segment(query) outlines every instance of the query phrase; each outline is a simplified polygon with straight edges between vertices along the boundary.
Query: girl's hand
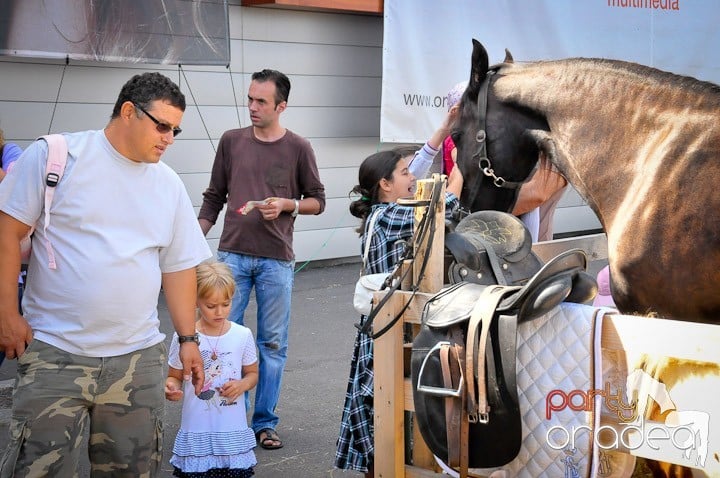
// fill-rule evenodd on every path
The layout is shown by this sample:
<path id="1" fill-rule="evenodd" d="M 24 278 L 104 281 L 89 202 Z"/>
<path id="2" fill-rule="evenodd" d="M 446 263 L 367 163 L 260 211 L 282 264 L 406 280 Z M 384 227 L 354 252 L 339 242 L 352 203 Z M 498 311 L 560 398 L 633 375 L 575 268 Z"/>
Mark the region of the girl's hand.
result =
<path id="1" fill-rule="evenodd" d="M 172 378 L 167 378 L 165 385 L 165 396 L 167 400 L 173 401 L 177 401 L 181 400 L 183 396 L 182 385 L 176 379 Z"/>
<path id="2" fill-rule="evenodd" d="M 217 389 L 220 396 L 225 398 L 227 403 L 231 404 L 235 402 L 239 396 L 245 392 L 239 380 L 230 380 Z"/>

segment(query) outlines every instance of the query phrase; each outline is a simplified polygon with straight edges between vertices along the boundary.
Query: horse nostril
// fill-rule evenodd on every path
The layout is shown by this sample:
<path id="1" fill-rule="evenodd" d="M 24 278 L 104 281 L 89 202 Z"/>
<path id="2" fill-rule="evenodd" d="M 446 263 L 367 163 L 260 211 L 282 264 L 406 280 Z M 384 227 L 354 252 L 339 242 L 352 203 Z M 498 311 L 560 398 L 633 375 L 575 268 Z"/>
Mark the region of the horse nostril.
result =
<path id="1" fill-rule="evenodd" d="M 484 130 L 479 130 L 476 135 L 476 142 L 480 143 L 484 142 L 486 138 L 486 134 Z"/>

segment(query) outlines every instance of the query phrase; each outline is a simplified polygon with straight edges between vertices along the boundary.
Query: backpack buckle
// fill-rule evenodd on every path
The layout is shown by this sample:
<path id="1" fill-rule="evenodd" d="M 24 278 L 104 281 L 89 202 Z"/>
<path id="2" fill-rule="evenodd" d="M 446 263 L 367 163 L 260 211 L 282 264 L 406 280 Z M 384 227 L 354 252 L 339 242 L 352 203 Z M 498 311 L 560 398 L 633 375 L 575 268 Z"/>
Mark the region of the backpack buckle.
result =
<path id="1" fill-rule="evenodd" d="M 46 180 L 46 185 L 50 187 L 56 187 L 58 183 L 60 178 L 59 174 L 50 172 L 52 173 L 47 173 Z"/>

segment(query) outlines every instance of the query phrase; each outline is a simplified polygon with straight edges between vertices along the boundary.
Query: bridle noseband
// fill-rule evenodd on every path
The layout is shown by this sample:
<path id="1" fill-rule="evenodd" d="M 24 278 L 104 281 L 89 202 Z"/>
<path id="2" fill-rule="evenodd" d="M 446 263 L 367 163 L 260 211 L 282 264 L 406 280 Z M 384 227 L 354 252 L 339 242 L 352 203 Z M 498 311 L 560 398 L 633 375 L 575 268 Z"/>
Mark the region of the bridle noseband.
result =
<path id="1" fill-rule="evenodd" d="M 461 218 L 471 213 L 470 205 L 478 193 L 483 179 L 483 175 L 492 179 L 494 186 L 500 188 L 511 189 L 515 190 L 515 199 L 510 207 L 512 208 L 518 196 L 520 188 L 526 181 L 509 181 L 500 176 L 496 175 L 491 162 L 487 154 L 487 144 L 486 125 L 489 85 L 491 77 L 495 74 L 495 70 L 489 70 L 480 87 L 477 99 L 478 123 L 479 128 L 475 138 L 478 147 L 472 158 L 477 159 L 477 163 L 482 175 L 477 175 L 473 184 L 467 207 L 462 203 L 459 211 Z"/>

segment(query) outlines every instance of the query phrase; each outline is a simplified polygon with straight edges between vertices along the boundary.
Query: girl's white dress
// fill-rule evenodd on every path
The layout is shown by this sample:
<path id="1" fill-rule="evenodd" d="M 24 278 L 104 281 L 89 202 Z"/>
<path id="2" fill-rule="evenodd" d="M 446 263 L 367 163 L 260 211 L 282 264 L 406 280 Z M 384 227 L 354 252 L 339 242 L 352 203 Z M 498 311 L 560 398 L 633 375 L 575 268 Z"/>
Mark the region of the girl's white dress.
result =
<path id="1" fill-rule="evenodd" d="M 196 396 L 191 382 L 184 382 L 181 425 L 176 437 L 170 463 L 185 473 L 204 472 L 213 468 L 245 469 L 255 466 L 257 462 L 253 449 L 256 445 L 254 433 L 247 423 L 244 394 L 232 403 L 227 403 L 226 398 L 220 397 L 217 389 L 229 380 L 240 380 L 242 367 L 257 362 L 256 348 L 252 334 L 248 328 L 231 322 L 231 328 L 220 337 L 200 335 L 200 350 L 204 365 L 205 381 L 200 395 Z M 178 339 L 174 334 L 169 353 L 169 366 L 181 370 Z"/>

